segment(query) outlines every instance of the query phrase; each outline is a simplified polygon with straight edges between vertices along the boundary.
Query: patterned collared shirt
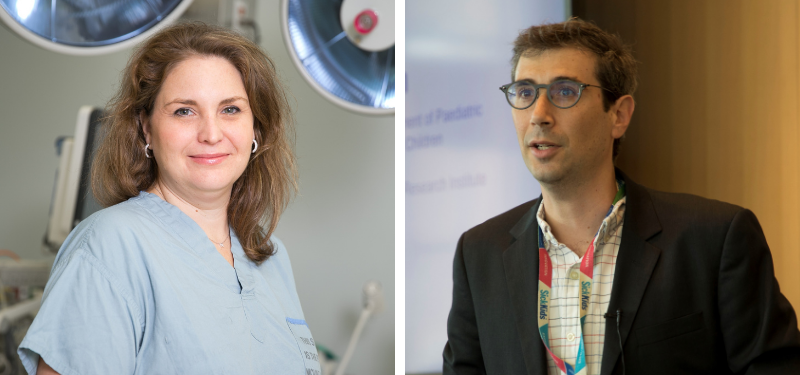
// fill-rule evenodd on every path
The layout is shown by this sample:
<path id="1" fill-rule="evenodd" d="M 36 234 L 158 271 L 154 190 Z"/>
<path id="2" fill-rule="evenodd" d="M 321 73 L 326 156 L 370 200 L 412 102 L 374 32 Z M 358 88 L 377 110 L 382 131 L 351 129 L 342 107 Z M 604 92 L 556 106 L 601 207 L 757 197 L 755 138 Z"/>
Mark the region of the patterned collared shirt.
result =
<path id="1" fill-rule="evenodd" d="M 557 241 L 545 219 L 544 205 L 540 204 L 537 214 L 537 222 L 543 233 L 545 247 L 551 258 L 553 269 L 549 314 L 549 346 L 554 353 L 566 362 L 574 366 L 577 356 L 581 335 L 579 302 L 580 298 L 579 282 L 581 258 L 565 245 Z M 587 316 L 583 329 L 585 334 L 584 338 L 588 375 L 600 375 L 606 320 L 603 316 L 607 311 L 611 293 L 617 256 L 621 240 L 626 197 L 622 197 L 615 205 L 611 214 L 604 219 L 597 235 L 594 240 L 595 250 L 593 284 Z M 563 375 L 548 353 L 548 375 Z"/>

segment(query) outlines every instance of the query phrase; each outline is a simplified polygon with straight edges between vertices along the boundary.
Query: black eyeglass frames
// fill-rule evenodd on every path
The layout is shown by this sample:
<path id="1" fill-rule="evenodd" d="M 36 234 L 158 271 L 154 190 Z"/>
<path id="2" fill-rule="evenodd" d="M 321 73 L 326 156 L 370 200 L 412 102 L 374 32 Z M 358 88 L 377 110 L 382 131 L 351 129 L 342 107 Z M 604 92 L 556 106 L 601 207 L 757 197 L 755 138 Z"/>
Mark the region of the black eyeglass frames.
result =
<path id="1" fill-rule="evenodd" d="M 564 109 L 569 108 L 576 105 L 581 96 L 583 90 L 587 87 L 596 87 L 611 92 L 611 91 L 600 86 L 576 82 L 569 80 L 561 80 L 555 81 L 549 84 L 534 84 L 527 80 L 521 80 L 501 86 L 500 90 L 504 92 L 508 102 L 513 108 L 522 110 L 530 107 L 538 99 L 539 93 L 539 89 L 545 88 L 548 99 L 554 106 Z"/>

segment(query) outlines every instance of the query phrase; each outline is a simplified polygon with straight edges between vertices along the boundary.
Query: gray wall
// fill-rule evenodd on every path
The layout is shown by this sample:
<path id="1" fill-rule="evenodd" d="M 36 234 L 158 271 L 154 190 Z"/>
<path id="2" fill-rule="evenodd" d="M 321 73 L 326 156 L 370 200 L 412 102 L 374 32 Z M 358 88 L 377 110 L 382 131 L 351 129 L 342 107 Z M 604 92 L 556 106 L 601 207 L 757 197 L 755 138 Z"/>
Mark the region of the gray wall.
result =
<path id="1" fill-rule="evenodd" d="M 317 341 L 342 356 L 361 310 L 361 287 L 366 280 L 378 280 L 383 284 L 386 310 L 369 322 L 347 372 L 351 374 L 386 374 L 394 372 L 394 128 L 394 117 L 363 116 L 338 108 L 316 93 L 292 64 L 281 35 L 278 0 L 264 1 L 257 10 L 257 20 L 262 31 L 262 47 L 271 55 L 292 95 L 297 127 L 297 150 L 300 172 L 300 193 L 281 220 L 277 233 L 286 245 L 292 260 L 298 290 L 307 320 Z M 73 134 L 78 107 L 87 104 L 103 106 L 113 93 L 130 51 L 95 57 L 72 57 L 43 50 L 24 41 L 4 27 L 0 27 L 0 140 L 0 249 L 11 249 L 27 259 L 46 256 L 41 249 L 41 238 L 45 232 L 55 173 L 58 163 L 53 144 L 57 136 Z"/>
<path id="2" fill-rule="evenodd" d="M 257 21 L 262 30 L 261 45 L 275 61 L 296 100 L 297 150 L 300 166 L 300 194 L 281 221 L 277 232 L 290 251 L 299 293 L 305 314 L 316 340 L 342 355 L 361 310 L 361 289 L 365 281 L 372 279 L 380 281 L 384 288 L 385 311 L 369 322 L 346 373 L 372 375 L 394 373 L 395 274 L 394 268 L 394 118 L 358 115 L 340 108 L 321 97 L 301 76 L 291 61 L 280 31 L 279 0 L 259 1 Z"/>

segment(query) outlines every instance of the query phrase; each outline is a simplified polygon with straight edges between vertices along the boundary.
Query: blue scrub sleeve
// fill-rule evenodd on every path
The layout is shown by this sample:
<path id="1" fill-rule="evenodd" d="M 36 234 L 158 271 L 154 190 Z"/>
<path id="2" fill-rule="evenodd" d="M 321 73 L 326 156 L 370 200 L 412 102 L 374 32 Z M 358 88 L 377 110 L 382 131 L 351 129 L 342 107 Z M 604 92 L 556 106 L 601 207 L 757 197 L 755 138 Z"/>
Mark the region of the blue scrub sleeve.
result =
<path id="1" fill-rule="evenodd" d="M 49 366 L 62 375 L 79 374 L 133 374 L 138 346 L 143 319 L 132 299 L 132 295 L 96 257 L 83 249 L 79 248 L 56 265 L 46 288 L 41 307 L 18 351 L 24 367 L 29 374 L 36 374 L 40 355 Z"/>

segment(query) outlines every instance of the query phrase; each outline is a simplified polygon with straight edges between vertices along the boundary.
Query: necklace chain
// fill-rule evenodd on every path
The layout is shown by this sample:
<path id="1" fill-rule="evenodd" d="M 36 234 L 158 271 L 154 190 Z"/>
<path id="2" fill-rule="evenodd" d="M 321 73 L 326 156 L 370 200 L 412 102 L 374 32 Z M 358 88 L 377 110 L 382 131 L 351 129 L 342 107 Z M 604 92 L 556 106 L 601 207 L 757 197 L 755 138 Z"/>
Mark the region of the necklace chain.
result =
<path id="1" fill-rule="evenodd" d="M 197 207 L 186 201 L 172 191 L 168 186 L 164 186 L 173 196 L 177 198 L 184 203 L 194 208 L 199 212 L 199 210 Z M 164 197 L 165 202 L 166 200 L 166 196 L 161 188 L 162 184 L 160 183 L 159 182 L 158 187 Z M 205 213 L 202 214 L 205 216 Z"/>
<path id="2" fill-rule="evenodd" d="M 199 211 L 199 209 L 190 203 L 186 201 L 176 194 L 167 186 L 165 186 L 170 193 L 184 203 L 196 209 L 196 211 Z M 230 233 L 228 233 L 228 235 L 222 242 L 216 241 L 212 239 L 207 235 L 207 237 L 211 242 L 220 247 L 223 248 L 225 247 L 224 243 L 230 238 Z M 160 183 L 157 185 L 159 190 L 165 201 L 166 201 L 166 196 L 161 188 L 162 184 Z"/>
<path id="3" fill-rule="evenodd" d="M 207 236 L 208 239 L 216 245 L 220 246 L 222 248 L 226 247 L 224 245 L 224 243 L 230 238 L 230 234 L 225 238 L 226 239 L 221 242 L 216 241 Z"/>

